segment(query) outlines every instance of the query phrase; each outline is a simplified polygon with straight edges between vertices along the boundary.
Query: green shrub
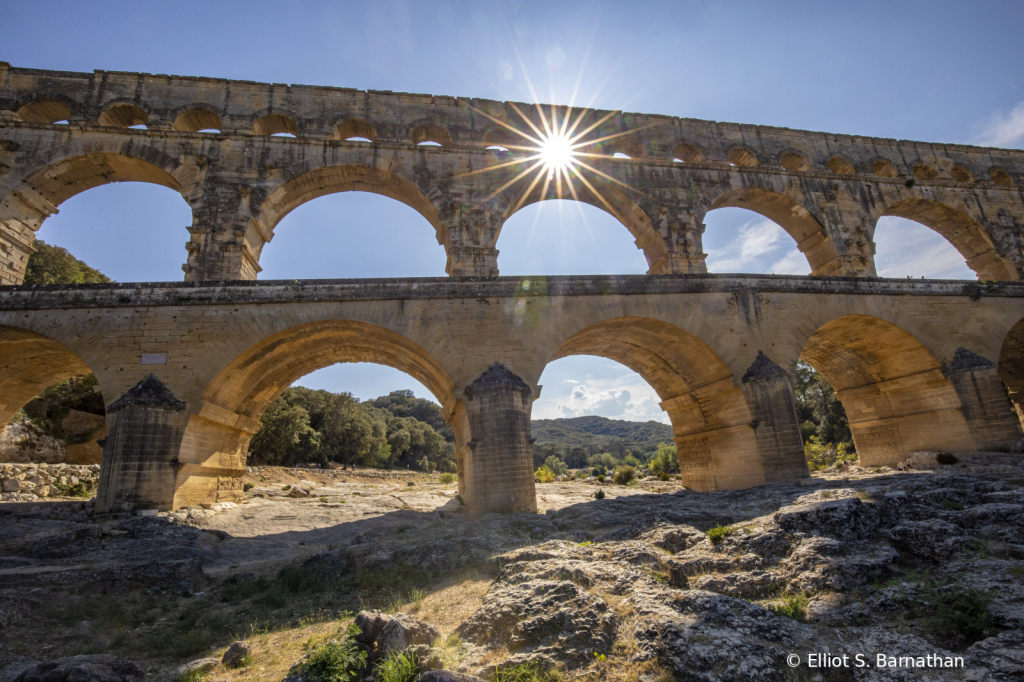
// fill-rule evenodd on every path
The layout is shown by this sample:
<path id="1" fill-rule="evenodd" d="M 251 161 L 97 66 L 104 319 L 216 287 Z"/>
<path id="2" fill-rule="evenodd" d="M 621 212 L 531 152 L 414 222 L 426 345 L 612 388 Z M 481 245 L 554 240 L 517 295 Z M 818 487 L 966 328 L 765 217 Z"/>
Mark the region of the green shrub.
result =
<path id="1" fill-rule="evenodd" d="M 715 527 L 708 529 L 707 536 L 714 545 L 720 544 L 724 538 L 736 532 L 736 529 L 730 526 L 722 526 L 717 523 Z"/>
<path id="2" fill-rule="evenodd" d="M 439 478 L 439 483 L 447 485 L 453 483 L 457 480 L 457 475 L 453 473 L 447 472 L 449 473 L 442 473 Z"/>
<path id="3" fill-rule="evenodd" d="M 920 618 L 925 630 L 945 646 L 957 650 L 961 650 L 984 638 L 994 622 L 987 608 L 993 600 L 992 593 L 952 580 L 941 583 L 927 578 L 920 584 L 918 593 L 908 614 L 911 618 Z"/>
<path id="4" fill-rule="evenodd" d="M 594 495 L 595 499 L 596 499 L 600 500 L 605 498 L 605 494 L 603 490 L 599 489 L 598 490 Z"/>
<path id="5" fill-rule="evenodd" d="M 591 475 L 595 477 L 603 476 L 608 472 L 604 466 L 596 466 L 592 468 Z"/>
<path id="6" fill-rule="evenodd" d="M 419 674 L 419 665 L 414 654 L 401 652 L 393 652 L 385 659 L 376 665 L 376 681 L 381 682 L 412 682 Z"/>
<path id="7" fill-rule="evenodd" d="M 805 622 L 807 617 L 806 608 L 809 602 L 809 598 L 805 595 L 791 595 L 784 597 L 783 604 L 770 605 L 766 608 L 777 615 L 786 617 L 801 622 Z"/>
<path id="8" fill-rule="evenodd" d="M 942 465 L 954 465 L 958 463 L 958 458 L 954 455 L 950 453 L 938 453 L 936 457 L 937 462 Z"/>
<path id="9" fill-rule="evenodd" d="M 629 453 L 623 460 L 623 464 L 637 468 L 641 468 L 641 463 L 636 457 Z"/>
<path id="10" fill-rule="evenodd" d="M 661 443 L 654 457 L 651 461 L 650 466 L 651 471 L 655 474 L 676 472 L 680 470 L 677 449 L 674 444 Z"/>
<path id="11" fill-rule="evenodd" d="M 606 480 L 606 478 L 604 474 L 602 474 L 597 476 L 596 480 L 600 483 L 604 483 Z"/>
<path id="12" fill-rule="evenodd" d="M 613 481 L 617 484 L 622 485 L 626 485 L 635 478 L 635 469 L 631 466 L 622 465 L 616 468 L 616 469 L 613 475 Z"/>
<path id="13" fill-rule="evenodd" d="M 255 484 L 251 482 L 245 482 L 243 486 L 243 491 L 247 491 L 253 489 L 255 486 Z"/>
<path id="14" fill-rule="evenodd" d="M 568 471 L 568 467 L 566 463 L 556 456 L 553 455 L 546 458 L 544 465 L 545 466 L 559 476 L 566 474 Z"/>
<path id="15" fill-rule="evenodd" d="M 670 480 L 671 476 L 668 474 L 664 472 L 658 472 L 657 476 L 660 481 L 666 481 Z"/>
<path id="16" fill-rule="evenodd" d="M 346 682 L 351 679 L 357 679 L 366 666 L 366 652 L 359 649 L 353 638 L 362 631 L 354 625 L 349 625 L 347 629 L 340 629 L 333 640 L 317 642 L 311 640 L 306 643 L 307 655 L 298 665 L 299 671 L 305 673 L 315 682 Z"/>

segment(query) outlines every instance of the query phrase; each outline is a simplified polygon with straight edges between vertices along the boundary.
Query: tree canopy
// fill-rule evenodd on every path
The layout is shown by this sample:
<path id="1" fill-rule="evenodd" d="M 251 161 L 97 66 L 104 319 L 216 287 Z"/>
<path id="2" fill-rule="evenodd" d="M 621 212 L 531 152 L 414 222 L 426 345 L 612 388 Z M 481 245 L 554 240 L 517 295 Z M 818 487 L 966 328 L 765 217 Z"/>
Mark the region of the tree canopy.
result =
<path id="1" fill-rule="evenodd" d="M 34 244 L 36 251 L 28 259 L 24 284 L 75 284 L 112 282 L 110 278 L 76 258 L 63 247 L 49 245 L 45 242 L 37 239 Z"/>

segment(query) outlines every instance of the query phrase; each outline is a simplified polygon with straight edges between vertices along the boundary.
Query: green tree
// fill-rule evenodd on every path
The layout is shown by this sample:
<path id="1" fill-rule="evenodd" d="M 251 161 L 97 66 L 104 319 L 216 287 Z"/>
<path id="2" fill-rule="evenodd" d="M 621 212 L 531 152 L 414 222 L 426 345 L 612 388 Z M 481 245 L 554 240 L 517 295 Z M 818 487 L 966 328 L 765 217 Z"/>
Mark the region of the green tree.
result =
<path id="1" fill-rule="evenodd" d="M 112 280 L 73 256 L 64 248 L 50 245 L 37 239 L 33 245 L 36 250 L 28 259 L 24 284 L 65 284 L 106 283 Z"/>
<path id="2" fill-rule="evenodd" d="M 568 465 L 559 458 L 554 456 L 550 456 L 545 460 L 544 465 L 556 475 L 563 475 L 568 473 Z"/>
<path id="3" fill-rule="evenodd" d="M 610 453 L 605 452 L 592 455 L 589 459 L 589 466 L 594 467 L 603 467 L 608 470 L 612 469 L 618 464 L 618 460 Z"/>
<path id="4" fill-rule="evenodd" d="M 301 406 L 292 404 L 283 396 L 271 403 L 260 419 L 261 425 L 260 431 L 253 437 L 249 447 L 249 462 L 258 465 L 273 465 L 288 466 L 317 456 L 319 452 L 319 435 L 310 425 L 310 416 L 307 410 Z"/>
<path id="5" fill-rule="evenodd" d="M 656 453 L 650 464 L 651 471 L 655 474 L 662 473 L 672 473 L 680 471 L 677 449 L 675 444 L 661 443 L 658 448 Z"/>
<path id="6" fill-rule="evenodd" d="M 834 444 L 845 443 L 852 447 L 852 435 L 845 410 L 828 381 L 808 364 L 801 362 L 796 367 L 797 379 L 795 387 L 795 396 L 798 418 L 801 424 L 801 432 L 806 442 L 811 435 L 816 436 L 820 444 Z"/>

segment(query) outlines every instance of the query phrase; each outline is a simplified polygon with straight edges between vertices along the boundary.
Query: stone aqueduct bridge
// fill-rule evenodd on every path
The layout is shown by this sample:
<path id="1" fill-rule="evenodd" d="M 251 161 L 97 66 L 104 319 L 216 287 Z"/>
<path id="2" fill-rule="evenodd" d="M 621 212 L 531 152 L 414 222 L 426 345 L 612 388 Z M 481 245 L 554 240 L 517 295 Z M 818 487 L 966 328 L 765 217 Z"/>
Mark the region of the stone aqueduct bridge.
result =
<path id="1" fill-rule="evenodd" d="M 107 509 L 164 508 L 238 498 L 248 444 L 266 407 L 281 391 L 307 372 L 338 362 L 375 362 L 406 371 L 433 391 L 455 432 L 460 492 L 474 511 L 535 510 L 529 421 L 542 370 L 550 360 L 579 353 L 607 357 L 634 369 L 656 390 L 672 422 L 685 486 L 699 490 L 744 487 L 807 476 L 790 375 L 801 357 L 825 374 L 845 405 L 862 463 L 891 465 L 913 450 L 1005 450 L 1019 438 L 1019 423 L 1000 383 L 999 370 L 1019 382 L 1024 366 L 1024 284 L 772 276 L 638 275 L 593 277 L 364 280 L 4 287 L 0 298 L 0 424 L 44 388 L 65 377 L 93 371 L 109 405 L 99 505 Z"/>
<path id="2" fill-rule="evenodd" d="M 74 73 L 22 69 L 0 62 L 0 284 L 20 284 L 36 231 L 65 199 L 102 184 L 123 181 L 153 182 L 179 191 L 192 210 L 184 284 L 0 288 L 0 425 L 47 385 L 92 370 L 110 403 L 100 496 L 101 509 L 163 508 L 237 498 L 247 448 L 263 410 L 293 379 L 334 362 L 371 361 L 405 370 L 436 395 L 457 436 L 460 490 L 474 511 L 534 509 L 528 416 L 545 363 L 573 353 L 605 356 L 633 368 L 656 389 L 672 421 L 686 486 L 701 490 L 741 487 L 806 476 L 790 378 L 800 357 L 826 375 L 845 404 L 859 453 L 866 463 L 893 463 L 913 449 L 1005 449 L 1019 437 L 1019 423 L 999 381 L 1019 406 L 1024 386 L 1024 200 L 1024 152 L 890 140 L 645 115 L 421 95 L 114 72 Z M 574 197 L 615 215 L 634 236 L 650 263 L 647 277 L 497 278 L 497 242 L 504 220 L 525 205 L 560 196 L 550 183 L 512 182 L 529 153 L 513 130 L 531 133 L 544 113 L 588 131 L 590 166 Z M 446 250 L 448 279 L 255 282 L 261 251 L 286 213 L 315 197 L 353 189 L 383 194 L 410 205 L 425 218 Z M 812 278 L 706 275 L 701 236 L 706 212 L 728 206 L 746 207 L 775 221 L 794 238 L 812 267 Z M 874 223 L 885 214 L 913 219 L 941 233 L 960 251 L 982 282 L 896 282 L 874 278 Z"/>

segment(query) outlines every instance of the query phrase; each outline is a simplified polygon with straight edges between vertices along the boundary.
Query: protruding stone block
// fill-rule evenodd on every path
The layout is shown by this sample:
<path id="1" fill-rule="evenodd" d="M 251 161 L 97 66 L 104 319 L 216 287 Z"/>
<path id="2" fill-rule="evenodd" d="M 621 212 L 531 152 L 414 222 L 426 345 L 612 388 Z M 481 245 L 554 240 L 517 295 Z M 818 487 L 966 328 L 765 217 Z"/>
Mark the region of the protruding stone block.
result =
<path id="1" fill-rule="evenodd" d="M 178 455 L 184 427 L 186 403 L 178 399 L 152 372 L 120 398 L 107 407 L 108 429 L 104 449 L 96 508 L 97 512 L 130 511 L 141 509 L 167 510 L 172 508 Z"/>
<path id="2" fill-rule="evenodd" d="M 530 439 L 530 420 L 532 392 L 529 386 L 500 363 L 496 362 L 465 388 L 465 403 L 473 439 L 469 444 L 462 463 L 465 486 L 464 501 L 473 515 L 491 512 L 537 512 L 534 481 L 532 446 Z"/>

